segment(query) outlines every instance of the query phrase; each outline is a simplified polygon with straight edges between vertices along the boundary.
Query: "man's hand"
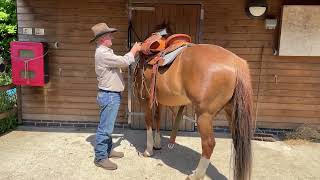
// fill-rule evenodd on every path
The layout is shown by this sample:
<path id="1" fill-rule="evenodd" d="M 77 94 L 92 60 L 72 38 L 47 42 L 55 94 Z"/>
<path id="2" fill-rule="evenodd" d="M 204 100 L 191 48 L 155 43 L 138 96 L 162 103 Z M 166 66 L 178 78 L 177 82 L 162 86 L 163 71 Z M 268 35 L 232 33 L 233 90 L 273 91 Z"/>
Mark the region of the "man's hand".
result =
<path id="1" fill-rule="evenodd" d="M 141 44 L 143 43 L 139 42 L 136 42 L 132 48 L 131 48 L 130 52 L 135 56 L 136 53 L 140 51 L 141 51 Z"/>

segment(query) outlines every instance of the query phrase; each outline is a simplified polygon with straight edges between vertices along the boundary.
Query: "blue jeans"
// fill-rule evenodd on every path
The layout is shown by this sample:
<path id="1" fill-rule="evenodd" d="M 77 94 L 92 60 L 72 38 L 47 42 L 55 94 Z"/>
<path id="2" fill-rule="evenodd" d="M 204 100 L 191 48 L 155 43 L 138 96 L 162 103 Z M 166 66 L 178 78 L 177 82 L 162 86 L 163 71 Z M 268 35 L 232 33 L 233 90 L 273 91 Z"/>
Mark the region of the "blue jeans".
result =
<path id="1" fill-rule="evenodd" d="M 97 129 L 96 136 L 95 157 L 95 161 L 99 161 L 105 159 L 107 159 L 109 154 L 110 154 L 112 147 L 112 139 L 111 135 L 113 131 L 120 104 L 121 96 L 119 92 L 101 91 L 101 89 L 98 93 L 97 98 L 97 103 L 99 104 L 100 108 L 100 121 Z"/>

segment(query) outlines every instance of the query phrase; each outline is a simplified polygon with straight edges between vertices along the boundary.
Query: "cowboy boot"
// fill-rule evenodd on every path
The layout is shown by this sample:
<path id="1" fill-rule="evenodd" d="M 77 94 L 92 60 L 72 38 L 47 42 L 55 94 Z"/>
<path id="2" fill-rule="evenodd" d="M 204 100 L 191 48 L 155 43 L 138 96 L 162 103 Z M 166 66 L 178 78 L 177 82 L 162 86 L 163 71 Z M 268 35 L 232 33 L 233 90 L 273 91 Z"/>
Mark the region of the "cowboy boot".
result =
<path id="1" fill-rule="evenodd" d="M 124 157 L 124 153 L 122 152 L 118 152 L 114 150 L 112 150 L 109 155 L 109 158 L 120 158 Z"/>
<path id="2" fill-rule="evenodd" d="M 103 168 L 107 170 L 116 170 L 117 168 L 117 164 L 114 163 L 108 159 L 103 159 L 105 160 L 95 161 L 94 160 L 95 165 L 99 167 Z"/>

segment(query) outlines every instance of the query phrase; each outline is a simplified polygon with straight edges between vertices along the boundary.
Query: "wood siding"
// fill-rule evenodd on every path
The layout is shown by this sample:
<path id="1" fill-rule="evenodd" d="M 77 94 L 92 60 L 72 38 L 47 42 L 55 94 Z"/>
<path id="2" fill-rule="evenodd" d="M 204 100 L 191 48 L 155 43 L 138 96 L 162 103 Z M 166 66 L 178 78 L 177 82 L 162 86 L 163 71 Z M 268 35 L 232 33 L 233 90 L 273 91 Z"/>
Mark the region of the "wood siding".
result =
<path id="1" fill-rule="evenodd" d="M 23 119 L 42 120 L 88 121 L 98 121 L 99 110 L 96 103 L 97 83 L 94 67 L 94 54 L 95 46 L 89 42 L 93 35 L 90 29 L 94 24 L 101 22 L 107 22 L 109 25 L 119 29 L 119 32 L 115 34 L 114 46 L 113 47 L 116 53 L 123 54 L 127 51 L 126 47 L 127 33 L 127 1 L 107 1 L 99 0 L 77 1 L 73 0 L 69 1 L 57 0 L 17 0 L 17 4 L 19 35 L 19 40 L 24 41 L 43 41 L 48 42 L 50 46 L 49 53 L 50 81 L 44 88 L 32 87 L 22 87 L 22 103 Z M 45 28 L 45 37 L 22 35 L 22 27 Z M 119 113 L 118 122 L 126 122 L 125 111 L 127 107 L 127 94 L 125 90 L 123 94 L 123 99 Z M 59 48 L 54 48 L 54 42 L 59 42 Z M 127 79 L 127 74 L 123 76 Z"/>
<path id="2" fill-rule="evenodd" d="M 258 127 L 279 128 L 293 128 L 303 124 L 320 125 L 320 95 L 319 91 L 320 83 L 320 57 L 282 57 L 273 55 L 273 48 L 277 48 L 279 29 L 273 30 L 266 30 L 264 27 L 264 21 L 249 19 L 244 12 L 245 0 L 216 0 L 214 1 L 205 1 L 204 6 L 203 39 L 203 43 L 211 43 L 219 45 L 228 49 L 248 61 L 250 66 L 253 84 L 255 100 L 255 107 L 257 104 L 257 113 Z M 269 3 L 268 15 L 280 19 L 282 4 L 287 3 L 280 0 L 270 0 Z M 225 125 L 224 116 L 220 113 L 215 124 L 218 125 Z"/>
<path id="3" fill-rule="evenodd" d="M 48 41 L 51 47 L 49 52 L 50 60 L 50 83 L 44 88 L 22 87 L 22 101 L 23 119 L 47 120 L 84 121 L 98 121 L 98 108 L 96 104 L 96 79 L 94 71 L 94 46 L 87 43 L 93 35 L 89 28 L 97 22 L 105 22 L 121 30 L 116 35 L 114 46 L 115 51 L 119 54 L 126 53 L 128 17 L 126 0 L 115 1 L 89 0 L 72 1 L 52 0 L 17 0 L 19 40 L 30 41 Z M 187 4 L 201 4 L 204 10 L 204 18 L 201 24 L 200 42 L 205 43 L 216 44 L 226 48 L 247 60 L 250 66 L 252 76 L 255 98 L 258 102 L 258 127 L 285 128 L 292 128 L 305 123 L 320 126 L 320 57 L 281 57 L 273 55 L 273 47 L 277 48 L 278 30 L 265 30 L 264 21 L 249 19 L 244 12 L 245 0 L 209 0 L 197 1 L 179 0 L 174 3 Z M 281 0 L 269 0 L 268 14 L 279 19 L 281 15 L 281 7 L 285 2 Z M 21 35 L 23 27 L 34 27 L 45 28 L 45 37 Z M 118 122 L 126 122 L 125 112 L 127 107 L 127 91 L 124 91 Z M 215 125 L 227 125 L 221 112 L 216 119 Z M 52 44 L 57 41 L 60 45 L 58 49 L 54 49 Z M 156 2 L 172 3 L 172 1 L 157 1 Z"/>

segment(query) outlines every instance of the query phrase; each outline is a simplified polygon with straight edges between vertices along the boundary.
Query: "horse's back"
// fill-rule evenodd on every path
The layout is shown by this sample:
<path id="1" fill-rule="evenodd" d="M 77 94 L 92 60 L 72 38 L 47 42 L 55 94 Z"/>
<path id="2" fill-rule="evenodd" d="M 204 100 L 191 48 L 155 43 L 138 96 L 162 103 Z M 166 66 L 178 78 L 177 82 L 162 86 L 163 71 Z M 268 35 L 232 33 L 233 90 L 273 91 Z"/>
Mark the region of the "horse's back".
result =
<path id="1" fill-rule="evenodd" d="M 233 65 L 235 60 L 237 60 L 241 59 L 240 57 L 228 50 L 220 46 L 209 44 L 196 44 L 198 45 L 191 46 L 186 49 L 184 53 L 185 53 L 185 55 L 190 57 L 195 57 L 203 59 L 205 60 L 201 60 L 207 62 L 211 64 L 213 63 L 217 63 L 228 64 Z M 193 61 L 197 61 L 193 58 Z"/>
<path id="2" fill-rule="evenodd" d="M 240 58 L 231 52 L 221 47 L 207 44 L 201 44 L 188 47 L 177 57 L 170 67 L 165 72 L 158 74 L 157 82 L 157 86 L 159 89 L 158 94 L 159 102 L 166 105 L 173 104 L 171 105 L 186 104 L 193 102 L 213 102 L 212 98 L 224 98 L 220 101 L 226 101 L 232 96 L 236 78 L 235 61 L 239 60 Z M 205 104 L 205 106 L 210 106 L 210 104 Z"/>
<path id="3" fill-rule="evenodd" d="M 239 60 L 240 58 L 231 52 L 219 46 L 206 44 L 201 44 L 189 47 L 182 53 L 179 60 L 182 83 L 188 97 L 194 102 L 198 102 L 203 104 L 203 106 L 213 106 L 209 109 L 216 109 L 224 102 L 229 101 L 233 94 L 236 78 L 236 71 L 235 62 Z"/>
<path id="4" fill-rule="evenodd" d="M 219 46 L 208 44 L 199 44 L 186 48 L 184 52 L 180 54 L 180 57 L 176 58 L 179 62 L 181 69 L 181 71 L 185 72 L 189 72 L 189 74 L 193 74 L 193 76 L 197 74 L 203 74 L 207 76 L 212 73 L 216 74 L 220 72 L 224 73 L 226 71 L 231 75 L 235 73 L 236 69 L 236 62 L 242 59 L 230 51 L 227 50 Z"/>

